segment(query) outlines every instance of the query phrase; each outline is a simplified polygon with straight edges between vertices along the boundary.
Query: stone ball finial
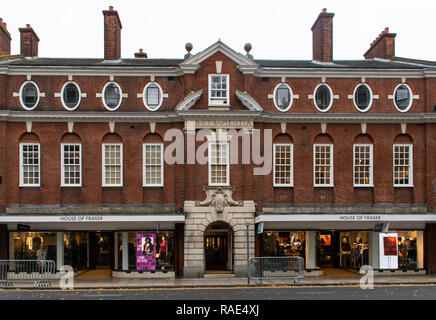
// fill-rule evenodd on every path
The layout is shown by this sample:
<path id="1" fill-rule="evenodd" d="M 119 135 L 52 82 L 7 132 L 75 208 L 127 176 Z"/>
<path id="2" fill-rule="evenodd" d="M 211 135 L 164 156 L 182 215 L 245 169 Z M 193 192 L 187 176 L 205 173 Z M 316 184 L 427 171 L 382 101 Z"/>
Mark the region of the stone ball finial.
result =
<path id="1" fill-rule="evenodd" d="M 193 47 L 192 43 L 189 42 L 185 44 L 185 49 L 186 49 L 189 54 L 190 52 L 193 48 Z"/>
<path id="2" fill-rule="evenodd" d="M 247 53 L 247 54 L 251 51 L 252 47 L 251 43 L 247 43 L 244 45 L 244 49 Z"/>

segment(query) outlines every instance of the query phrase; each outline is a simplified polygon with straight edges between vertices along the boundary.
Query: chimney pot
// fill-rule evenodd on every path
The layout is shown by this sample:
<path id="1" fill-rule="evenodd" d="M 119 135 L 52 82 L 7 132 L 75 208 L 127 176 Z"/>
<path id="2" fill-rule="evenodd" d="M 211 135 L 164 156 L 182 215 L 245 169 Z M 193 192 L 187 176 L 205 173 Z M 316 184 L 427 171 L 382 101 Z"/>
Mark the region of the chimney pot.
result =
<path id="1" fill-rule="evenodd" d="M 31 28 L 31 25 L 30 24 L 26 24 L 26 28 Z"/>
<path id="2" fill-rule="evenodd" d="M 322 10 L 322 13 L 326 13 L 327 11 L 326 7 L 325 9 L 324 7 Z"/>
<path id="3" fill-rule="evenodd" d="M 112 11 L 113 11 L 113 6 L 109 6 L 109 10 Z"/>

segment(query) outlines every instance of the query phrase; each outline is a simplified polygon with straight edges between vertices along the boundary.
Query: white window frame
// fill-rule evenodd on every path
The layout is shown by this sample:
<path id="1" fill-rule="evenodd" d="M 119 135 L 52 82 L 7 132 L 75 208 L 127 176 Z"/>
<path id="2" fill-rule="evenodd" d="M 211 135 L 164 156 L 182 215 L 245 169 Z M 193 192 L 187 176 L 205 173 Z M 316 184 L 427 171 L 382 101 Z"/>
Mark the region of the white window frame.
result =
<path id="1" fill-rule="evenodd" d="M 61 143 L 61 187 L 81 187 L 82 185 L 82 144 L 80 143 Z M 65 182 L 65 165 L 64 160 L 65 155 L 64 148 L 66 146 L 79 146 L 79 171 L 80 175 L 79 179 L 80 181 L 79 183 L 67 184 Z"/>
<path id="2" fill-rule="evenodd" d="M 287 83 L 283 82 L 279 83 L 279 85 L 278 83 L 273 92 L 273 101 L 275 106 L 278 111 L 282 112 L 286 112 L 290 110 L 293 104 L 294 96 L 292 89 Z M 281 85 L 285 85 L 288 89 L 290 93 L 290 98 L 289 105 L 284 109 L 282 109 L 278 106 L 276 98 L 276 93 L 279 88 Z"/>
<path id="3" fill-rule="evenodd" d="M 63 86 L 61 90 L 61 102 L 64 108 L 69 111 L 72 111 L 78 108 L 81 102 L 82 95 L 81 90 L 79 86 L 76 82 L 72 81 L 67 81 Z M 74 84 L 78 91 L 78 96 L 79 98 L 77 104 L 72 108 L 68 107 L 65 102 L 64 97 L 64 91 L 69 84 Z"/>
<path id="4" fill-rule="evenodd" d="M 411 109 L 413 102 L 413 94 L 412 90 L 409 85 L 408 85 L 405 83 L 399 83 L 394 90 L 393 95 L 393 103 L 395 107 L 398 111 L 403 113 L 407 112 Z M 396 93 L 400 86 L 405 86 L 408 90 L 410 99 L 408 107 L 406 109 L 402 110 L 397 106 L 396 99 Z"/>
<path id="5" fill-rule="evenodd" d="M 230 160 L 229 153 L 229 142 L 221 142 L 215 141 L 213 142 L 209 142 L 208 145 L 208 182 L 209 186 L 229 186 L 230 184 L 230 163 L 229 158 Z M 211 146 L 214 145 L 226 145 L 226 179 L 227 183 L 212 183 L 212 157 Z"/>
<path id="6" fill-rule="evenodd" d="M 229 74 L 209 74 L 208 77 L 208 102 L 209 106 L 226 106 L 230 107 L 230 78 Z M 226 78 L 227 86 L 226 90 L 227 100 L 227 104 L 217 101 L 212 100 L 212 87 L 211 89 L 212 81 L 212 77 L 215 76 L 225 76 Z"/>
<path id="7" fill-rule="evenodd" d="M 373 180 L 373 144 L 353 144 L 353 183 L 354 187 L 374 187 Z M 356 166 L 356 148 L 358 147 L 369 147 L 369 183 L 367 184 L 359 184 L 355 182 Z"/>
<path id="8" fill-rule="evenodd" d="M 151 81 L 146 84 L 143 91 L 143 103 L 147 110 L 152 111 L 157 111 L 161 106 L 163 102 L 163 92 L 161 87 L 157 82 L 153 81 Z M 149 86 L 153 84 L 156 85 L 158 88 L 160 97 L 159 102 L 157 106 L 149 106 L 146 101 L 147 101 L 147 97 L 146 93 Z"/>
<path id="9" fill-rule="evenodd" d="M 19 186 L 22 187 L 40 187 L 41 183 L 41 147 L 40 143 L 21 143 L 19 144 L 20 152 L 20 177 Z M 26 184 L 24 183 L 24 179 L 23 172 L 24 174 L 23 153 L 23 147 L 26 146 L 38 146 L 38 180 L 39 184 Z"/>
<path id="10" fill-rule="evenodd" d="M 371 88 L 368 84 L 364 83 L 359 83 L 355 88 L 353 94 L 353 103 L 355 107 L 358 111 L 363 113 L 369 111 L 371 108 L 374 100 L 374 96 Z M 369 103 L 366 109 L 363 109 L 363 110 L 358 107 L 356 103 L 356 97 L 357 89 L 361 86 L 365 86 L 369 90 L 370 98 Z"/>
<path id="11" fill-rule="evenodd" d="M 104 86 L 101 94 L 102 96 L 102 101 L 105 108 L 110 111 L 116 111 L 120 106 L 122 102 L 123 98 L 123 94 L 122 90 L 120 86 L 117 82 L 112 81 L 108 81 Z M 120 99 L 118 104 L 116 107 L 112 108 L 107 105 L 105 99 L 105 92 L 106 88 L 111 84 L 115 84 L 115 86 L 117 86 L 120 92 Z"/>
<path id="12" fill-rule="evenodd" d="M 164 185 L 164 144 L 162 143 L 143 143 L 143 187 L 163 187 Z M 160 146 L 161 150 L 160 149 L 160 154 L 161 162 L 160 160 L 161 173 L 160 177 L 161 183 L 156 184 L 146 183 L 146 177 L 147 179 L 145 167 L 147 166 L 146 162 L 146 146 Z"/>
<path id="13" fill-rule="evenodd" d="M 293 160 L 293 144 L 289 143 L 274 143 L 273 146 L 273 186 L 276 187 L 293 187 L 293 180 L 294 176 L 293 171 L 294 171 Z M 290 181 L 288 184 L 284 183 L 276 183 L 276 148 L 282 146 L 289 146 L 290 148 Z"/>
<path id="14" fill-rule="evenodd" d="M 314 104 L 317 110 L 321 112 L 328 112 L 331 108 L 333 104 L 334 97 L 333 96 L 333 92 L 330 86 L 326 83 L 319 83 L 315 88 L 313 94 L 313 98 Z M 316 94 L 317 90 L 322 86 L 326 86 L 328 89 L 330 96 L 330 102 L 327 108 L 323 110 L 317 105 L 316 98 Z"/>
<path id="15" fill-rule="evenodd" d="M 396 187 L 412 187 L 414 186 L 413 181 L 413 144 L 403 144 L 399 143 L 401 144 L 393 144 L 393 186 Z M 396 184 L 395 181 L 395 147 L 400 147 L 402 146 L 408 146 L 409 148 L 409 172 L 408 170 L 409 176 L 409 183 L 407 184 Z"/>
<path id="16" fill-rule="evenodd" d="M 334 187 L 334 175 L 333 177 L 334 169 L 333 171 L 334 166 L 333 159 L 334 145 L 332 144 L 314 144 L 313 147 L 313 183 L 314 187 Z M 322 146 L 326 147 L 330 147 L 330 183 L 328 184 L 317 184 L 316 181 L 316 170 L 315 172 L 316 164 L 316 147 L 322 147 Z"/>
<path id="17" fill-rule="evenodd" d="M 30 111 L 35 109 L 39 104 L 41 96 L 40 94 L 40 90 L 37 84 L 33 81 L 27 80 L 29 81 L 26 81 L 21 85 L 19 93 L 19 100 L 22 107 L 26 110 Z M 30 84 L 29 83 L 33 84 L 36 88 L 38 97 L 37 96 L 37 100 L 34 106 L 30 108 L 25 105 L 22 97 L 24 88 L 26 84 Z"/>
<path id="18" fill-rule="evenodd" d="M 102 146 L 102 186 L 105 187 L 122 187 L 123 185 L 123 144 L 121 143 L 103 143 Z M 105 170 L 106 166 L 105 161 L 105 146 L 107 146 L 108 145 L 116 145 L 120 146 L 120 183 L 118 184 L 109 184 L 105 183 L 106 179 L 106 174 Z"/>

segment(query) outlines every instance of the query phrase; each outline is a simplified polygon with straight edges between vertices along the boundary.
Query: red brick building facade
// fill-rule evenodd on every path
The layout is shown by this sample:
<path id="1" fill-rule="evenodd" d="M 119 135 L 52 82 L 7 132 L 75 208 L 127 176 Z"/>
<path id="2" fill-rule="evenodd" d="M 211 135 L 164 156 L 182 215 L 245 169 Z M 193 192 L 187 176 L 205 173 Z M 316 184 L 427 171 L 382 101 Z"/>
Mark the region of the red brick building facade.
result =
<path id="1" fill-rule="evenodd" d="M 333 14 L 323 10 L 313 26 L 313 60 L 257 60 L 249 52 L 241 54 L 219 41 L 197 54 L 188 53 L 183 59 L 149 59 L 142 50 L 132 59 L 121 59 L 121 18 L 111 6 L 104 14 L 105 59 L 38 58 L 38 37 L 29 24 L 21 30 L 21 55 L 10 56 L 10 36 L 4 23 L 0 21 L 0 208 L 0 257 L 13 259 L 50 258 L 78 269 L 111 268 L 115 277 L 202 277 L 206 271 L 221 269 L 241 275 L 246 271 L 246 227 L 248 223 L 250 254 L 258 256 L 300 255 L 305 259 L 306 269 L 316 274 L 329 267 L 352 269 L 368 264 L 381 271 L 385 269 L 419 272 L 436 272 L 435 193 L 436 170 L 432 157 L 436 154 L 435 125 L 436 63 L 395 57 L 395 35 L 387 29 L 372 43 L 363 60 L 334 60 L 332 46 Z M 381 245 L 383 233 L 373 232 L 377 223 L 389 223 L 389 232 L 395 235 L 398 253 L 385 268 Z M 240 135 L 229 142 L 229 134 L 207 145 L 201 129 L 232 130 Z M 148 237 L 154 244 L 154 253 L 149 258 L 140 247 Z M 263 234 L 254 232 L 257 224 L 263 224 Z M 173 150 L 176 141 L 181 142 L 181 149 Z M 208 160 L 199 164 L 198 153 Z M 255 157 L 256 145 L 260 145 L 260 155 Z M 179 160 L 167 161 L 177 155 Z"/>

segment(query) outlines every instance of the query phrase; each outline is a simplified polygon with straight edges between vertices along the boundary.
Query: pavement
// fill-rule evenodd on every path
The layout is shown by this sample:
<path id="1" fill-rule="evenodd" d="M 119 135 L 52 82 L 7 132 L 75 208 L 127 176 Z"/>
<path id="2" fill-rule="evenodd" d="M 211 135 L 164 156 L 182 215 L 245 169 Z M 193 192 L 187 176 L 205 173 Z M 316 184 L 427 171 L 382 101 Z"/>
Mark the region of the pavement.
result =
<path id="1" fill-rule="evenodd" d="M 271 286 L 359 286 L 361 278 L 360 274 L 344 271 L 337 272 L 332 270 L 319 277 L 304 277 L 300 283 L 294 283 L 293 279 L 267 280 L 263 280 L 260 284 L 251 279 L 249 285 L 247 278 L 231 277 L 224 277 L 220 275 L 215 278 L 211 277 L 207 278 L 183 278 L 161 279 L 118 279 L 108 276 L 108 274 L 97 275 L 93 274 L 83 274 L 74 278 L 74 289 L 89 289 L 130 288 L 178 288 L 223 287 L 248 287 Z M 436 285 L 436 275 L 410 275 L 404 276 L 375 276 L 373 282 L 375 286 L 398 285 Z M 33 288 L 33 283 L 18 283 L 13 286 L 16 288 Z M 61 288 L 59 280 L 53 280 L 51 287 L 53 289 Z"/>

